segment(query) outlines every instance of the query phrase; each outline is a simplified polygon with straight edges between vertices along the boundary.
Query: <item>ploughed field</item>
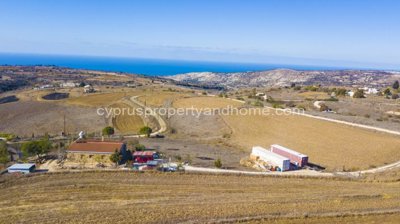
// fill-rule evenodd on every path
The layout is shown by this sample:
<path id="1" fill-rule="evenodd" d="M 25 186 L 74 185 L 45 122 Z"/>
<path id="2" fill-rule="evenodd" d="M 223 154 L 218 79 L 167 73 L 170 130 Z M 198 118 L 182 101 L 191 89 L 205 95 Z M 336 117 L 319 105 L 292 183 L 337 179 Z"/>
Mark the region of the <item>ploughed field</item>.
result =
<path id="1" fill-rule="evenodd" d="M 311 162 L 325 167 L 330 171 L 355 170 L 366 169 L 380 166 L 400 160 L 400 138 L 397 136 L 375 132 L 363 129 L 315 119 L 297 115 L 284 115 L 276 114 L 273 109 L 267 109 L 266 114 L 256 114 L 242 115 L 238 114 L 226 115 L 221 116 L 232 132 L 226 140 L 230 145 L 234 145 L 238 148 L 250 153 L 252 146 L 260 145 L 267 148 L 272 144 L 279 144 L 293 149 L 308 155 Z M 175 107 L 184 107 L 188 108 L 192 107 L 202 109 L 208 106 L 212 108 L 220 108 L 227 107 L 227 105 L 238 106 L 238 102 L 227 99 L 215 97 L 197 97 L 181 99 L 173 103 Z M 208 129 L 205 125 L 203 128 Z"/>
<path id="2" fill-rule="evenodd" d="M 277 223 L 285 223 L 287 217 L 295 218 L 302 222 L 320 216 L 324 223 L 333 223 L 344 220 L 348 214 L 367 215 L 348 218 L 363 220 L 381 220 L 382 214 L 375 219 L 375 213 L 396 213 L 384 217 L 394 223 L 399 220 L 400 198 L 400 182 L 371 182 L 350 180 L 267 177 L 224 175 L 189 174 L 169 173 L 137 173 L 136 172 L 77 172 L 44 174 L 31 176 L 7 177 L 3 176 L 0 180 L 0 223 L 69 223 L 174 223 L 188 221 L 200 222 L 228 220 L 239 221 L 246 217 L 250 220 L 257 221 L 263 218 L 275 218 Z"/>

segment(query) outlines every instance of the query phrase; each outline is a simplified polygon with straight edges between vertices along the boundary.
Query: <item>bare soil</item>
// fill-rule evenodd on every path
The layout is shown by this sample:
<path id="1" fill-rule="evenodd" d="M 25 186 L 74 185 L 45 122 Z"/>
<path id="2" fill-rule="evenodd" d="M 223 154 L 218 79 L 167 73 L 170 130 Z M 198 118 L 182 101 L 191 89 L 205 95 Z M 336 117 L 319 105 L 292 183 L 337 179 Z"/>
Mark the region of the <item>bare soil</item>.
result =
<path id="1" fill-rule="evenodd" d="M 0 105 L 0 132 L 13 133 L 20 136 L 43 135 L 46 133 L 53 134 L 60 134 L 63 130 L 64 114 L 66 118 L 66 129 L 67 133 L 76 133 L 80 131 L 92 132 L 99 131 L 108 124 L 105 118 L 98 115 L 96 109 L 73 106 L 67 106 L 55 103 L 47 102 L 25 101 L 16 102 Z"/>

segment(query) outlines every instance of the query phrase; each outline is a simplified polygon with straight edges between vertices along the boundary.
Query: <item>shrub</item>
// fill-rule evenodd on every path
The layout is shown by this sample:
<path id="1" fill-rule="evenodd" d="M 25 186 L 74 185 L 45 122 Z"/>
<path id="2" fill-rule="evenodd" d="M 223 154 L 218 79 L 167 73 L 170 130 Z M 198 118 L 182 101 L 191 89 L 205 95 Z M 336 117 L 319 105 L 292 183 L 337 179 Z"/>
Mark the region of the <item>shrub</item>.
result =
<path id="1" fill-rule="evenodd" d="M 146 149 L 146 147 L 142 144 L 136 144 L 135 146 L 135 150 L 138 151 L 145 151 Z"/>
<path id="2" fill-rule="evenodd" d="M 152 129 L 150 127 L 146 126 L 142 127 L 139 131 L 139 134 L 143 135 L 147 135 L 145 136 L 150 137 L 151 132 L 152 134 Z"/>
<path id="3" fill-rule="evenodd" d="M 346 96 L 347 92 L 347 90 L 343 88 L 338 88 L 340 89 L 337 89 L 334 91 L 337 97 L 338 96 Z"/>
<path id="4" fill-rule="evenodd" d="M 110 155 L 110 158 L 109 158 L 111 162 L 115 163 L 117 166 L 122 157 L 117 149 L 116 149 L 114 153 Z"/>
<path id="5" fill-rule="evenodd" d="M 218 159 L 214 161 L 214 164 L 216 168 L 221 168 L 222 166 L 222 162 L 220 158 L 218 158 Z"/>
<path id="6" fill-rule="evenodd" d="M 273 103 L 272 106 L 274 108 L 280 109 L 284 109 L 284 108 L 281 104 L 275 103 Z"/>
<path id="7" fill-rule="evenodd" d="M 114 134 L 115 132 L 114 128 L 110 126 L 105 127 L 102 131 L 102 134 L 105 135 L 109 136 Z"/>
<path id="8" fill-rule="evenodd" d="M 307 86 L 306 85 L 305 90 L 310 91 L 316 92 L 319 88 L 315 86 Z"/>
<path id="9" fill-rule="evenodd" d="M 258 107 L 262 107 L 265 105 L 260 101 L 258 100 L 252 103 L 254 107 L 255 106 Z"/>
<path id="10" fill-rule="evenodd" d="M 364 93 L 365 92 L 361 89 L 359 89 L 354 93 L 353 98 L 365 98 Z"/>
<path id="11" fill-rule="evenodd" d="M 4 138 L 8 141 L 13 140 L 16 136 L 12 134 L 4 133 L 0 133 L 0 137 L 3 138 Z"/>

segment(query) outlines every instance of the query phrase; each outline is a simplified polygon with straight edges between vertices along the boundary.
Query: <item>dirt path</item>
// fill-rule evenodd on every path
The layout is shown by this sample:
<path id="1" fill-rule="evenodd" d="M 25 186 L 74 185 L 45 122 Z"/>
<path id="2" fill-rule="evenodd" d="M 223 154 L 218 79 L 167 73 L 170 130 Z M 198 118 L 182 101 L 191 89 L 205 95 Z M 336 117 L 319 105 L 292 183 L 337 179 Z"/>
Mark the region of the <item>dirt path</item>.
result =
<path id="1" fill-rule="evenodd" d="M 146 106 L 142 103 L 139 101 L 135 99 L 139 97 L 140 96 L 134 96 L 129 98 L 129 101 L 125 102 L 128 103 L 132 103 L 131 106 L 138 106 L 151 113 L 149 114 L 154 117 L 157 121 L 159 123 L 160 129 L 155 132 L 151 133 L 150 136 L 155 136 L 160 134 L 166 131 L 167 129 L 167 125 L 163 118 L 158 114 L 157 115 L 156 111 L 151 108 Z M 127 137 L 147 137 L 144 135 L 130 135 L 128 136 L 124 136 Z M 133 104 L 135 105 L 132 105 Z"/>
<path id="2" fill-rule="evenodd" d="M 249 171 L 229 170 L 223 169 L 207 168 L 199 167 L 187 166 L 189 165 L 185 166 L 185 172 L 211 173 L 230 174 L 237 174 L 252 175 L 273 176 L 298 176 L 319 177 L 332 177 L 336 176 L 332 173 L 324 173 L 316 171 L 310 170 L 301 170 L 286 172 L 269 172 Z"/>
<path id="3" fill-rule="evenodd" d="M 381 128 L 365 125 L 355 123 L 351 122 L 344 121 L 328 118 L 312 115 L 309 114 L 296 112 L 289 109 L 279 109 L 271 107 L 265 106 L 265 108 L 266 108 L 283 112 L 287 112 L 289 113 L 307 117 L 322 120 L 337 123 L 351 126 L 380 132 L 396 135 L 400 136 L 400 132 L 396 131 L 389 130 L 387 129 Z"/>

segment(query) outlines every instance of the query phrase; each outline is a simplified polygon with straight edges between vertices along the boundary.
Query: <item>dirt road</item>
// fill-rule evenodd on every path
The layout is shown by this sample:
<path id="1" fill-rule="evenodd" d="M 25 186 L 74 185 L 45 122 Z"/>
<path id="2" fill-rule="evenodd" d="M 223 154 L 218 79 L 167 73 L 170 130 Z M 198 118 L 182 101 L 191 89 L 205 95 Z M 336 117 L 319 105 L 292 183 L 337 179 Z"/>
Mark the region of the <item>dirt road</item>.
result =
<path id="1" fill-rule="evenodd" d="M 163 118 L 158 114 L 157 114 L 155 110 L 151 108 L 146 106 L 142 103 L 140 101 L 136 100 L 139 96 L 134 96 L 129 98 L 129 101 L 125 101 L 132 106 L 138 106 L 144 109 L 145 110 L 152 116 L 156 119 L 160 127 L 160 129 L 155 132 L 151 133 L 150 136 L 155 136 L 160 134 L 166 131 L 167 129 L 167 125 Z M 124 136 L 127 137 L 147 137 L 144 135 L 130 135 L 128 136 Z"/>
<path id="2" fill-rule="evenodd" d="M 270 172 L 248 171 L 231 170 L 223 169 L 207 168 L 199 167 L 187 166 L 189 165 L 185 166 L 185 172 L 210 173 L 231 174 L 237 174 L 252 175 L 273 176 L 300 176 L 321 177 L 332 177 L 336 176 L 332 173 L 324 173 L 316 171 L 310 170 L 301 170 L 286 172 Z"/>

